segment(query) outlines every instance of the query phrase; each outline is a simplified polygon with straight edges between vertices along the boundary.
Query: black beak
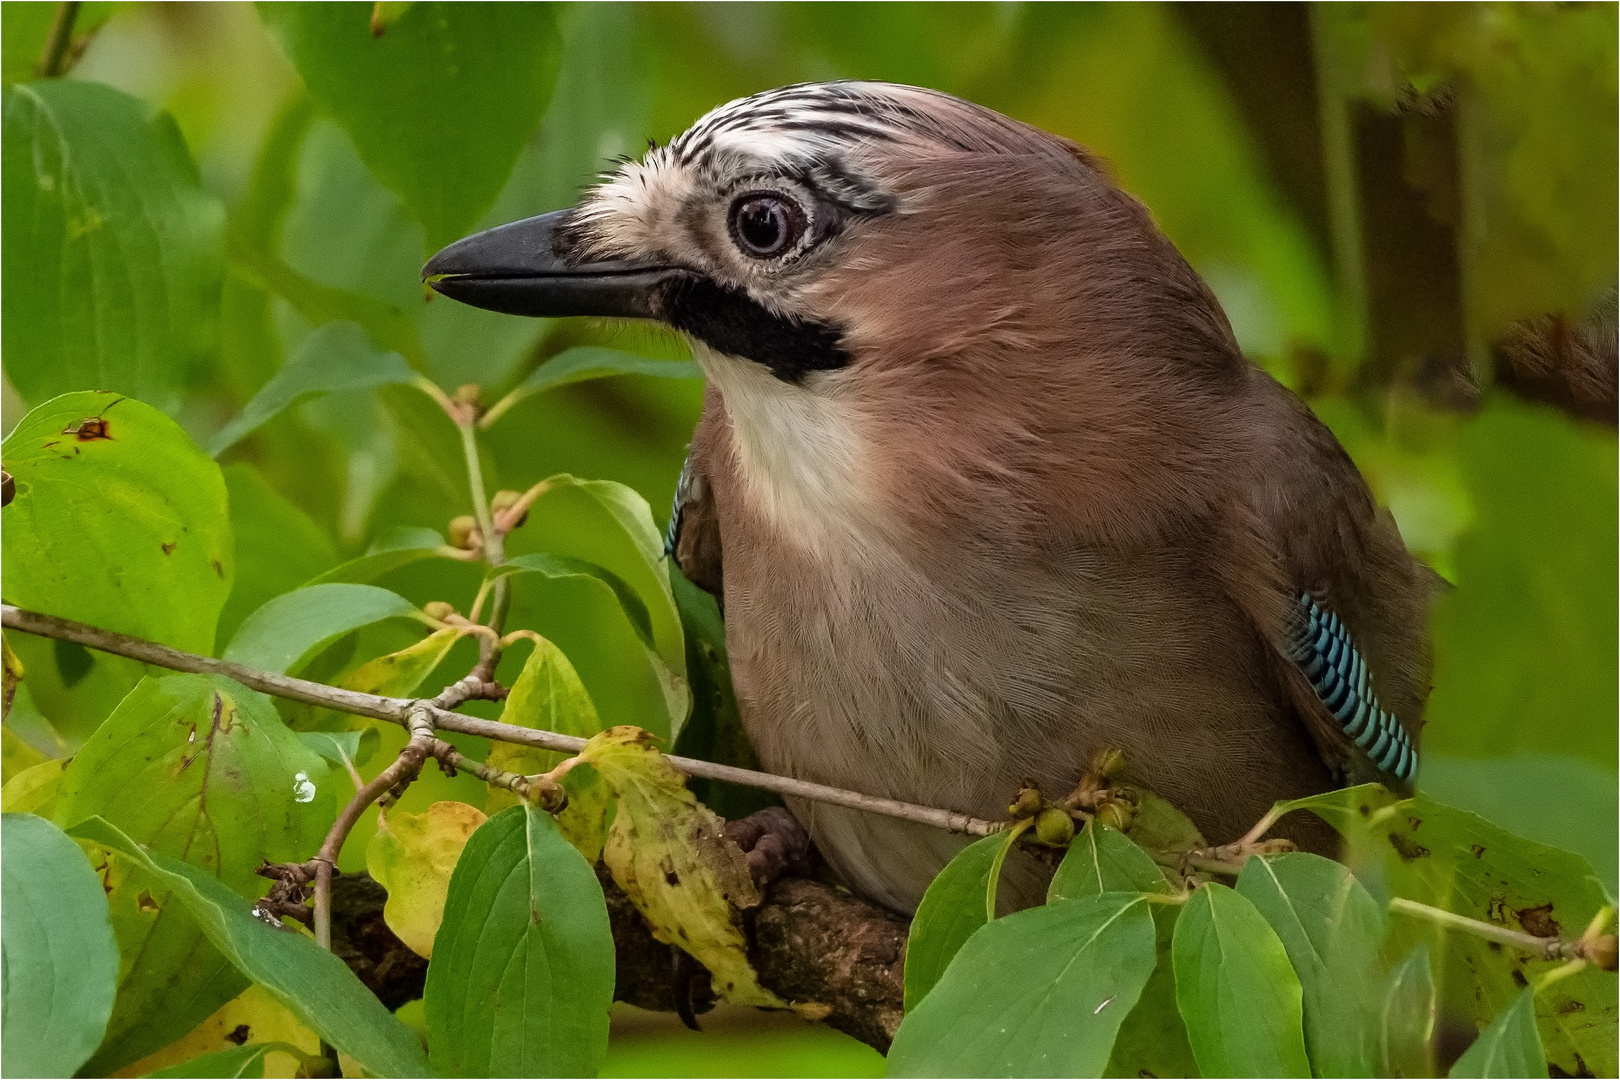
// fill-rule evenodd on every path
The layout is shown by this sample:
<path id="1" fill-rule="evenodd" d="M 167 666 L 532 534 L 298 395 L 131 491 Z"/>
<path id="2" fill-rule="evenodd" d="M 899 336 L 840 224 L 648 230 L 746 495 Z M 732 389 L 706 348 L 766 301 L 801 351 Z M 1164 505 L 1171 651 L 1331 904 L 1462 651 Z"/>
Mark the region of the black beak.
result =
<path id="1" fill-rule="evenodd" d="M 543 317 L 589 316 L 661 319 L 665 287 L 692 276 L 690 272 L 676 267 L 616 261 L 570 264 L 559 232 L 571 211 L 563 210 L 489 229 L 451 244 L 434 255 L 422 269 L 423 280 L 440 293 L 470 305 L 509 314 Z"/>

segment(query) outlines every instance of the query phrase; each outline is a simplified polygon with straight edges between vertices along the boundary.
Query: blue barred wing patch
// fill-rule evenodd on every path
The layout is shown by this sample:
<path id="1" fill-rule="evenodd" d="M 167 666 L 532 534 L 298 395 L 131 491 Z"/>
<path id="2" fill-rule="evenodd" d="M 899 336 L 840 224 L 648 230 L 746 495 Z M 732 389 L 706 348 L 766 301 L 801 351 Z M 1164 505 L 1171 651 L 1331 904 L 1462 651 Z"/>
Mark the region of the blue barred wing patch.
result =
<path id="1" fill-rule="evenodd" d="M 685 505 L 690 493 L 692 481 L 691 457 L 690 452 L 682 465 L 672 502 L 672 507 L 664 539 L 664 553 L 666 557 L 673 558 L 679 537 Z"/>
<path id="2" fill-rule="evenodd" d="M 1410 780 L 1417 767 L 1417 754 L 1404 727 L 1395 716 L 1380 707 L 1365 660 L 1353 644 L 1348 630 L 1335 613 L 1325 609 L 1308 593 L 1301 593 L 1297 599 L 1299 620 L 1285 647 L 1288 656 L 1304 672 L 1315 692 L 1351 740 L 1365 752 L 1376 767 L 1402 781 Z"/>

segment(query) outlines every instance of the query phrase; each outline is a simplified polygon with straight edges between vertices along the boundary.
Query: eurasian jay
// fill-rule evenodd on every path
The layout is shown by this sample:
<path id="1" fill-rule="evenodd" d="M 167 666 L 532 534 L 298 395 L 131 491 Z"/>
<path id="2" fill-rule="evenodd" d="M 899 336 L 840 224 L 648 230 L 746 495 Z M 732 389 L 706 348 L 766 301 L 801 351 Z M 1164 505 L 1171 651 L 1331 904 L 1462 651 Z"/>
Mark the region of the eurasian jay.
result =
<path id="1" fill-rule="evenodd" d="M 1078 145 L 937 91 L 848 81 L 781 88 L 718 107 L 677 138 L 610 174 L 575 207 L 488 230 L 441 250 L 423 271 L 436 290 L 473 305 L 521 315 L 656 319 L 685 334 L 709 386 L 680 486 L 670 548 L 687 577 L 721 597 L 740 714 L 761 763 L 772 772 L 984 817 L 999 817 L 1024 781 L 1066 794 L 1101 749 L 1122 750 L 1128 777 L 1173 801 L 1215 842 L 1239 837 L 1275 801 L 1369 780 L 1409 788 L 1430 667 L 1426 628 L 1436 577 L 1413 558 L 1337 440 L 1294 395 L 1243 357 L 1217 299 L 1138 204 Z M 893 819 L 790 799 L 820 851 L 859 894 L 906 912 L 965 839 Z M 1014 903 L 1039 896 L 1038 866 L 1008 864 Z M 1332 849 L 1320 826 L 1285 821 L 1281 832 L 1316 850 Z"/>

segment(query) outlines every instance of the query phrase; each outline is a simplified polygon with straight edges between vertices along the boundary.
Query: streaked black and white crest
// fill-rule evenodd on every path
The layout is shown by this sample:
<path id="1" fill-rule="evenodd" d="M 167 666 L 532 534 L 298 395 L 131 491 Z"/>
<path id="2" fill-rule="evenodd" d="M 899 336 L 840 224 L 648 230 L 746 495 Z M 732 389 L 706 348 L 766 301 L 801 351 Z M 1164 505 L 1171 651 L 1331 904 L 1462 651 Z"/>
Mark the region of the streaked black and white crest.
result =
<path id="1" fill-rule="evenodd" d="M 1072 158 L 1059 140 L 938 91 L 881 83 L 840 81 L 777 88 L 715 108 L 665 146 L 651 146 L 640 161 L 627 161 L 590 191 L 570 218 L 571 258 L 579 262 L 614 261 L 686 270 L 686 285 L 662 293 L 660 318 L 721 353 L 755 360 L 788 383 L 849 364 L 844 328 L 815 294 L 820 274 L 850 254 L 848 244 L 868 225 L 907 208 L 905 175 L 909 164 L 938 155 L 1041 154 Z"/>

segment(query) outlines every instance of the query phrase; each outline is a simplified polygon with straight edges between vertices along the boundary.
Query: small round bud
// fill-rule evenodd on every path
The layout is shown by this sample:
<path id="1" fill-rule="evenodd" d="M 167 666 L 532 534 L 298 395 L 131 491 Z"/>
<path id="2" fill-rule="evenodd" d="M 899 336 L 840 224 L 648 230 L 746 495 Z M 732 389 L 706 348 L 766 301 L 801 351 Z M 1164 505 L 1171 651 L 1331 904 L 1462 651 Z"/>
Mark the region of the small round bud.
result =
<path id="1" fill-rule="evenodd" d="M 502 490 L 496 492 L 492 498 L 490 504 L 493 514 L 500 515 L 515 505 L 522 499 L 522 493 L 510 490 Z M 525 510 L 523 514 L 517 521 L 513 523 L 512 528 L 520 527 L 526 522 L 529 511 Z"/>
<path id="2" fill-rule="evenodd" d="M 1122 751 L 1110 748 L 1097 752 L 1093 759 L 1090 771 L 1105 783 L 1123 769 L 1125 761 Z"/>
<path id="3" fill-rule="evenodd" d="M 1123 832 L 1128 830 L 1133 817 L 1133 813 L 1129 804 L 1122 801 L 1110 801 L 1098 807 L 1095 814 L 1096 820 Z"/>
<path id="4" fill-rule="evenodd" d="M 1041 843 L 1055 847 L 1067 846 L 1073 838 L 1075 830 L 1073 820 L 1067 811 L 1056 808 L 1049 808 L 1040 812 L 1035 821 L 1035 832 Z"/>
<path id="5" fill-rule="evenodd" d="M 1031 786 L 1020 789 L 1014 802 L 1009 806 L 1008 811 L 1012 817 L 1021 819 L 1031 817 L 1040 812 L 1042 801 L 1038 789 Z"/>
<path id="6" fill-rule="evenodd" d="M 476 518 L 470 515 L 463 515 L 451 519 L 448 525 L 449 538 L 451 546 L 466 550 L 476 550 L 483 542 L 478 530 Z"/>
<path id="7" fill-rule="evenodd" d="M 481 387 L 475 383 L 469 383 L 458 386 L 452 395 L 453 400 L 461 404 L 478 406 L 481 395 Z"/>
<path id="8" fill-rule="evenodd" d="M 1605 971 L 1614 972 L 1617 966 L 1617 938 L 1615 934 L 1604 934 L 1583 942 L 1583 950 L 1588 959 Z"/>
<path id="9" fill-rule="evenodd" d="M 423 610 L 429 617 L 442 622 L 449 617 L 456 614 L 456 610 L 452 604 L 444 601 L 431 601 L 424 605 Z"/>

